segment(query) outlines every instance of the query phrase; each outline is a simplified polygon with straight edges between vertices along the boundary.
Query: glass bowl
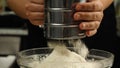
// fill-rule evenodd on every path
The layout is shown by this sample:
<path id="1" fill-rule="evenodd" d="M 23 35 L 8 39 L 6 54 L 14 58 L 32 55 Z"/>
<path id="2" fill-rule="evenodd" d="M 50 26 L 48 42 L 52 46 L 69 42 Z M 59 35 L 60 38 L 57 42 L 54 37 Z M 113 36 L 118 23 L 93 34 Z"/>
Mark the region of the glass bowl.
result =
<path id="1" fill-rule="evenodd" d="M 47 48 L 37 48 L 25 50 L 21 51 L 17 53 L 17 62 L 20 67 L 21 68 L 37 68 L 35 67 L 38 63 L 40 64 L 43 60 L 47 58 L 53 50 L 53 48 L 49 48 L 45 47 Z M 95 49 L 91 49 L 90 51 L 89 49 L 89 53 L 86 58 L 86 60 L 90 63 L 81 63 L 81 64 L 80 67 L 75 67 L 74 66 L 74 64 L 78 65 L 80 63 L 74 62 L 70 62 L 69 65 L 70 67 L 68 68 L 83 68 L 87 68 L 85 67 L 84 66 L 89 65 L 95 63 L 93 64 L 97 64 L 99 65 L 95 67 L 98 68 L 111 68 L 113 64 L 114 58 L 114 54 L 111 53 L 107 51 Z M 54 63 L 55 62 L 50 62 L 45 65 L 49 65 L 48 64 L 53 66 L 53 67 L 48 66 L 43 68 L 54 68 L 52 67 L 56 68 L 67 68 L 66 66 L 68 65 L 65 63 L 60 63 L 60 66 L 58 67 L 56 67 L 56 62 Z M 68 48 L 71 50 L 73 50 L 73 48 Z M 44 67 L 40 67 L 38 68 L 42 68 Z M 81 66 L 84 65 L 82 67 Z"/>

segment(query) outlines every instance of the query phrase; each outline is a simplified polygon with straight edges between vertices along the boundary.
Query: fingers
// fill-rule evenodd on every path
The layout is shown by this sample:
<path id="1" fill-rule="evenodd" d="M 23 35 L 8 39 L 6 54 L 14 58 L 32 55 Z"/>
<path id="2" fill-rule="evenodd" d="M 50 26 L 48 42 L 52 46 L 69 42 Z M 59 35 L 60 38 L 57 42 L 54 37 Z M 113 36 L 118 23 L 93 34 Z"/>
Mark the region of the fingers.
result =
<path id="1" fill-rule="evenodd" d="M 84 22 L 80 23 L 79 28 L 82 30 L 91 30 L 98 29 L 100 25 L 100 22 L 98 21 L 93 21 L 89 22 Z"/>
<path id="2" fill-rule="evenodd" d="M 86 36 L 89 37 L 95 35 L 97 32 L 96 28 L 95 30 L 90 30 L 86 31 Z"/>
<path id="3" fill-rule="evenodd" d="M 91 21 L 92 20 L 97 21 L 101 21 L 103 17 L 103 7 L 102 3 L 98 0 L 89 0 L 89 2 L 83 3 L 77 3 L 75 7 L 76 12 L 77 11 L 73 16 L 75 21 L 76 20 L 77 21 L 82 20 Z"/>
<path id="4" fill-rule="evenodd" d="M 80 23 L 79 27 L 81 31 L 82 30 L 85 30 L 86 37 L 87 36 L 89 37 L 92 36 L 97 33 L 97 29 L 99 28 L 100 24 L 100 22 L 98 21 L 93 21 L 89 22 L 84 22 Z"/>
<path id="5" fill-rule="evenodd" d="M 94 0 L 94 1 L 83 3 L 77 3 L 76 7 L 75 8 L 76 11 L 99 11 L 103 10 L 103 4 L 97 0 Z"/>
<path id="6" fill-rule="evenodd" d="M 99 27 L 102 19 L 104 15 L 103 12 L 103 4 L 98 0 L 88 0 L 88 2 L 83 3 L 79 3 L 75 4 L 74 8 L 75 6 L 75 11 L 76 11 L 73 16 L 74 20 L 77 21 L 81 21 L 80 25 L 79 26 L 80 30 L 84 30 L 87 36 L 94 36 L 92 35 L 96 34 L 97 30 Z"/>
<path id="7" fill-rule="evenodd" d="M 87 37 L 89 37 L 95 35 L 97 33 L 97 29 L 98 29 L 100 25 L 100 21 L 89 21 L 87 22 L 81 22 L 79 25 L 80 30 L 84 30 Z"/>
<path id="8" fill-rule="evenodd" d="M 44 21 L 45 20 L 29 20 L 32 24 L 38 26 L 39 25 L 43 25 Z"/>
<path id="9" fill-rule="evenodd" d="M 26 13 L 27 17 L 33 25 L 42 25 L 44 21 L 44 0 L 30 0 L 30 2 L 26 4 L 25 8 L 26 6 Z"/>
<path id="10" fill-rule="evenodd" d="M 101 21 L 101 20 L 103 17 L 103 12 L 76 12 L 74 15 L 74 20 L 78 21 L 81 20 L 94 20 Z"/>
<path id="11" fill-rule="evenodd" d="M 40 4 L 44 4 L 44 0 L 29 0 L 33 3 Z"/>
<path id="12" fill-rule="evenodd" d="M 32 4 L 27 4 L 26 7 L 27 10 L 33 12 L 43 12 L 44 10 L 44 5 L 31 3 Z"/>
<path id="13" fill-rule="evenodd" d="M 29 19 L 34 20 L 44 20 L 44 13 L 35 12 L 31 12 L 29 13 L 28 11 L 27 15 Z"/>
<path id="14" fill-rule="evenodd" d="M 44 13 L 35 12 L 31 12 L 27 14 L 28 18 L 32 24 L 37 25 L 42 25 L 44 22 Z"/>
<path id="15" fill-rule="evenodd" d="M 81 31 L 82 30 L 85 30 L 86 37 L 87 36 L 89 37 L 95 35 L 97 32 L 98 27 L 99 29 L 100 23 L 99 21 L 92 21 L 90 22 L 84 22 L 80 23 L 79 27 Z"/>

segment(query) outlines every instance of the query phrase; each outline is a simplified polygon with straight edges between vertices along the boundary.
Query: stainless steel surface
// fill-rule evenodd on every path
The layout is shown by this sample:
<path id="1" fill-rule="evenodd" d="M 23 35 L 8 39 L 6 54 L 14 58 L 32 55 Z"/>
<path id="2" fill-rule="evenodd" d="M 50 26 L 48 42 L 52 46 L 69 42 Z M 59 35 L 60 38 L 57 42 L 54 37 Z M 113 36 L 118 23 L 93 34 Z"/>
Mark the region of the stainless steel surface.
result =
<path id="1" fill-rule="evenodd" d="M 85 0 L 45 0 L 45 26 L 44 24 L 45 30 L 45 36 L 49 39 L 63 40 L 70 39 L 76 39 L 85 37 L 84 31 L 80 30 L 78 26 L 79 24 L 79 22 L 75 21 L 74 21 L 72 17 L 73 17 L 74 10 L 73 5 L 73 3 L 78 2 L 85 2 Z"/>
<path id="2" fill-rule="evenodd" d="M 11 35 L 14 36 L 12 35 L 17 36 L 27 36 L 28 34 L 28 29 L 15 28 L 0 28 L 0 33 L 1 37 L 3 35 Z"/>
<path id="3" fill-rule="evenodd" d="M 15 36 L 17 37 L 11 36 L 0 36 L 0 55 L 14 55 L 19 51 L 20 43 L 20 37 Z"/>

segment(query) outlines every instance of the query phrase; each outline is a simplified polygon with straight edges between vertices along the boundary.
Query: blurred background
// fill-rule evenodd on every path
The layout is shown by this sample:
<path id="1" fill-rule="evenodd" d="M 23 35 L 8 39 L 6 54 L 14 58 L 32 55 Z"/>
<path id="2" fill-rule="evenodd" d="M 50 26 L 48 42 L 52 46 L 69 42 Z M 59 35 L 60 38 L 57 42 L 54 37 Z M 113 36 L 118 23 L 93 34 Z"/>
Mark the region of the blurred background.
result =
<path id="1" fill-rule="evenodd" d="M 26 20 L 19 18 L 21 17 L 16 16 L 16 14 L 7 7 L 6 0 L 0 0 L 0 68 L 8 68 L 12 65 L 15 60 L 16 57 L 15 56 L 16 52 L 20 51 L 19 50 L 20 45 L 25 45 L 25 43 L 26 45 L 25 40 L 28 34 L 28 32 L 26 24 Z"/>
<path id="2" fill-rule="evenodd" d="M 27 44 L 26 41 L 28 35 L 28 31 L 26 23 L 28 21 L 17 16 L 16 15 L 14 12 L 9 9 L 6 3 L 6 0 L 0 0 L 0 68 L 10 68 L 10 67 L 13 63 L 14 62 L 16 57 L 15 58 L 15 54 L 19 51 L 20 47 L 21 44 L 23 46 Z M 117 31 L 116 34 L 118 38 L 117 37 L 118 41 L 118 45 L 120 44 L 119 40 L 120 41 L 119 37 L 120 39 L 120 0 L 113 0 L 115 1 L 114 4 L 116 12 L 116 19 L 117 23 L 116 27 Z"/>

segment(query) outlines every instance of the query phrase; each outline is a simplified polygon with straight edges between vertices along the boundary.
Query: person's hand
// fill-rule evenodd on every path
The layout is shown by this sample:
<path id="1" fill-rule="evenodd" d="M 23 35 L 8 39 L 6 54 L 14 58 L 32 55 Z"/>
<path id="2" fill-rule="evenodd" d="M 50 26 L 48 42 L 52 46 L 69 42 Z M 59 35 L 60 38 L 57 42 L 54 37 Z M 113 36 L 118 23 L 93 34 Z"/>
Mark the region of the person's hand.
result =
<path id="1" fill-rule="evenodd" d="M 86 32 L 86 34 L 88 37 L 93 35 L 96 34 L 98 28 L 99 28 L 101 21 L 103 17 L 103 7 L 104 9 L 102 2 L 101 4 L 100 0 L 89 0 L 88 2 L 84 3 L 78 3 L 75 5 L 75 9 L 76 11 L 74 15 L 74 20 L 76 21 L 80 21 L 81 20 L 82 21 L 79 26 L 80 30 L 85 30 Z"/>
<path id="2" fill-rule="evenodd" d="M 44 22 L 44 0 L 30 0 L 30 2 L 26 4 L 25 8 L 26 6 L 26 13 L 27 17 L 32 24 L 37 25 L 42 25 Z"/>

